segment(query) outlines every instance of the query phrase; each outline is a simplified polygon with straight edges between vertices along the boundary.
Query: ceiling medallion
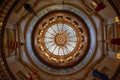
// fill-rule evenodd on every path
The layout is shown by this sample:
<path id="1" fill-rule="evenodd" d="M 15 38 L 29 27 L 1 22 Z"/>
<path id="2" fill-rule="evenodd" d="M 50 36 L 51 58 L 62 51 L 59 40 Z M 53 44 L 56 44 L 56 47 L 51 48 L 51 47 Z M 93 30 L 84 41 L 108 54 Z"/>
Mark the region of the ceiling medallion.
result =
<path id="1" fill-rule="evenodd" d="M 61 68 L 70 67 L 74 65 L 83 58 L 84 58 L 85 54 L 86 54 L 87 48 L 89 45 L 89 36 L 88 36 L 86 27 L 81 21 L 81 20 L 72 14 L 67 12 L 54 12 L 45 16 L 42 21 L 38 22 L 37 27 L 34 31 L 34 38 L 33 40 L 35 52 L 38 58 L 43 61 L 46 65 L 58 68 Z"/>
<path id="2" fill-rule="evenodd" d="M 59 49 L 65 46 L 68 42 L 68 37 L 67 33 L 66 33 L 62 31 L 61 31 L 56 34 L 55 35 L 53 41 L 55 42 L 56 46 L 57 46 L 61 47 Z M 58 52 L 59 52 L 59 51 L 58 50 Z M 63 50 L 63 52 L 64 52 L 64 51 Z"/>

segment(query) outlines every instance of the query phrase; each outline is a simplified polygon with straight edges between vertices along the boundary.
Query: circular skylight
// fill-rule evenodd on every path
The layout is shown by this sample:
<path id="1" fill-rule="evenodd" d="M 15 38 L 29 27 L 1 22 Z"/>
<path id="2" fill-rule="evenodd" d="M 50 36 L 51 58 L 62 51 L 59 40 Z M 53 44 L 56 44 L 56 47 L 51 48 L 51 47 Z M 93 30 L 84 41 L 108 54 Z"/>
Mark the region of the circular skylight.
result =
<path id="1" fill-rule="evenodd" d="M 48 52 L 49 50 L 52 54 L 61 56 L 69 54 L 73 51 L 76 46 L 77 38 L 76 34 L 73 28 L 69 25 L 61 23 L 56 23 L 58 24 L 55 24 L 48 28 L 45 34 L 44 40 L 46 48 L 48 49 Z"/>

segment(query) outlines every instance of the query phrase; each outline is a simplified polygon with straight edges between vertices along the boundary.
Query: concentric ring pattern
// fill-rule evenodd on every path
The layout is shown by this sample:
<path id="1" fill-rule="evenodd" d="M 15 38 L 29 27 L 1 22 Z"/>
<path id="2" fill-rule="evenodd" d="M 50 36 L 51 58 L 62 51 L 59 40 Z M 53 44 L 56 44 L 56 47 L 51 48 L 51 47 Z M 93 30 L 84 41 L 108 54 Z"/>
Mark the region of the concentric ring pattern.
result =
<path id="1" fill-rule="evenodd" d="M 34 38 L 33 43 L 35 51 L 36 56 L 45 64 L 49 66 L 55 67 L 58 68 L 64 68 L 71 67 L 81 61 L 87 53 L 86 54 L 87 49 L 89 46 L 89 33 L 86 26 L 83 21 L 74 14 L 70 12 L 62 11 L 55 11 L 57 12 L 52 12 L 49 14 L 45 15 L 44 19 L 38 21 L 38 23 L 37 23 L 33 33 L 34 34 Z M 78 23 L 81 23 L 81 25 L 80 27 Z"/>
<path id="2" fill-rule="evenodd" d="M 74 7 L 71 5 L 67 5 L 67 4 L 63 6 L 61 5 L 59 5 L 55 4 L 57 5 L 52 5 L 43 9 L 39 11 L 38 12 L 38 17 L 35 16 L 26 24 L 25 39 L 27 43 L 25 47 L 26 49 L 26 53 L 28 53 L 30 59 L 34 65 L 43 71 L 44 71 L 51 74 L 60 75 L 65 75 L 74 73 L 75 71 L 76 74 L 74 75 L 80 75 L 76 73 L 77 72 L 82 72 L 86 66 L 90 66 L 90 62 L 92 62 L 94 57 L 94 55 L 96 52 L 96 26 L 93 24 L 95 24 L 93 21 L 85 12 L 78 8 Z M 51 41 L 55 43 L 57 47 L 61 47 L 68 46 L 69 40 L 70 42 L 69 34 L 65 34 L 67 33 L 65 32 L 59 32 L 57 26 L 59 24 L 64 26 L 66 25 L 68 26 L 64 29 L 68 28 L 66 29 L 70 32 L 72 32 L 70 34 L 75 34 L 73 35 L 77 37 L 71 40 L 76 41 L 72 43 L 73 49 L 71 46 L 71 51 L 67 51 L 67 47 L 64 51 L 61 49 L 56 49 L 57 52 L 52 52 L 56 50 L 50 50 L 54 48 L 48 49 L 50 48 L 46 46 L 51 46 L 45 43 L 48 42 L 49 42 L 49 38 L 45 38 L 49 36 L 47 34 L 48 30 L 51 34 L 52 33 L 52 29 L 54 25 L 56 29 L 55 31 L 58 33 L 55 33 Z M 59 26 L 58 27 L 61 29 Z M 65 51 L 66 49 L 66 53 Z"/>

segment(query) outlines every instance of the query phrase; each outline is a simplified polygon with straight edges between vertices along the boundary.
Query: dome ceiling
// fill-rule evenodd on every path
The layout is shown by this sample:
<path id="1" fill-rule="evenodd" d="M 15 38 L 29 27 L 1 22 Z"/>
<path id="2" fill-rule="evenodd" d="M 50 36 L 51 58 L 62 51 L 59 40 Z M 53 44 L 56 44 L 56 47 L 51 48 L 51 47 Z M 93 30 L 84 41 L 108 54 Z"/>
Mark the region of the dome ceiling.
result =
<path id="1" fill-rule="evenodd" d="M 21 63 L 25 68 L 28 68 L 28 72 L 29 72 L 29 68 L 31 72 L 38 71 L 37 77 L 38 77 L 42 80 L 88 80 L 89 76 L 91 76 L 91 69 L 97 66 L 102 61 L 105 56 L 105 52 L 106 44 L 100 43 L 101 40 L 106 39 L 105 36 L 107 36 L 105 32 L 104 27 L 106 23 L 101 20 L 106 19 L 104 16 L 106 16 L 105 13 L 102 19 L 101 15 L 100 15 L 102 11 L 106 13 L 105 11 L 109 10 L 110 9 L 104 10 L 102 10 L 98 13 L 94 13 L 93 8 L 89 9 L 89 5 L 88 4 L 92 1 L 84 0 L 66 0 L 64 1 L 60 0 L 50 1 L 52 2 L 41 0 L 28 0 L 26 3 L 30 5 L 35 11 L 37 15 L 34 16 L 34 15 L 28 12 L 23 9 L 23 5 L 20 3 L 25 3 L 24 2 L 19 3 L 10 16 L 7 23 L 7 28 L 13 27 L 12 30 L 14 27 L 18 36 L 16 40 L 22 41 L 25 42 L 24 47 L 20 47 L 19 51 L 16 56 L 17 56 L 17 61 Z M 115 15 L 112 13 L 108 15 L 108 17 L 112 17 L 109 15 Z M 109 4 L 107 8 L 111 8 Z M 18 17 L 17 19 L 15 18 Z M 25 65 L 28 64 L 30 65 Z M 25 75 L 27 74 L 26 72 Z M 86 77 L 87 74 L 87 79 Z"/>
<path id="2" fill-rule="evenodd" d="M 41 18 L 37 23 L 37 24 L 34 29 L 33 34 L 33 38 L 32 36 L 34 48 L 37 58 L 39 56 L 40 60 L 41 58 L 51 66 L 51 65 L 57 68 L 59 67 L 62 68 L 74 65 L 78 63 L 78 61 L 82 60 L 87 53 L 89 45 L 89 32 L 86 25 L 81 18 L 70 12 L 62 11 L 56 11 L 49 13 L 44 16 L 46 17 Z"/>
<path id="3" fill-rule="evenodd" d="M 95 55 L 96 47 L 96 25 L 94 25 L 94 20 L 89 17 L 82 9 L 74 7 L 70 5 L 63 5 L 65 6 L 59 5 L 52 5 L 50 6 L 45 8 L 40 11 L 38 11 L 38 17 L 32 17 L 30 21 L 27 24 L 26 22 L 25 35 L 25 39 L 27 43 L 26 48 L 27 53 L 35 65 L 40 69 L 52 75 L 62 75 L 75 74 L 72 76 L 77 75 L 81 75 L 80 71 L 81 73 L 86 67 L 86 65 L 90 65 L 88 63 L 92 62 L 93 58 L 93 55 Z M 78 72 L 79 73 L 73 74 L 76 72 Z"/>

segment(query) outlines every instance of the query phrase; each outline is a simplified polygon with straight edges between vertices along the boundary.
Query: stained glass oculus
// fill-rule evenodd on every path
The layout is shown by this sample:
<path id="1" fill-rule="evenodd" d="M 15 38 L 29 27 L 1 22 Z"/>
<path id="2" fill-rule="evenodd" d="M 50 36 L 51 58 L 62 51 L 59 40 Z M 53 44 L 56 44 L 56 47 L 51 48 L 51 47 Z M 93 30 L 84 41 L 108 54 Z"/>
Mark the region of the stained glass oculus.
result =
<path id="1" fill-rule="evenodd" d="M 48 28 L 45 34 L 44 40 L 46 48 L 47 48 L 52 54 L 61 56 L 66 55 L 70 53 L 74 50 L 75 46 L 76 46 L 77 38 L 76 34 L 74 30 L 70 25 L 61 23 L 57 23 L 59 24 L 55 24 Z"/>

